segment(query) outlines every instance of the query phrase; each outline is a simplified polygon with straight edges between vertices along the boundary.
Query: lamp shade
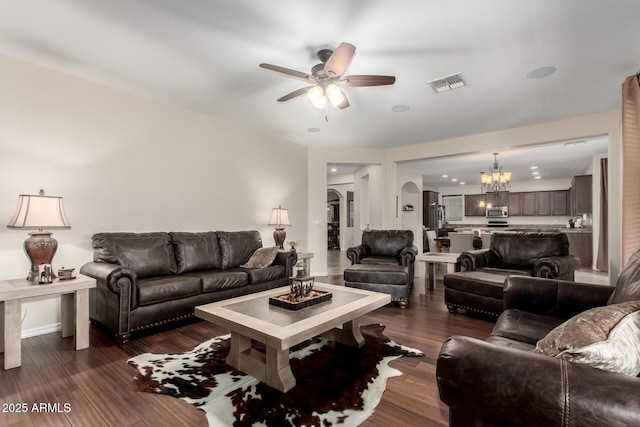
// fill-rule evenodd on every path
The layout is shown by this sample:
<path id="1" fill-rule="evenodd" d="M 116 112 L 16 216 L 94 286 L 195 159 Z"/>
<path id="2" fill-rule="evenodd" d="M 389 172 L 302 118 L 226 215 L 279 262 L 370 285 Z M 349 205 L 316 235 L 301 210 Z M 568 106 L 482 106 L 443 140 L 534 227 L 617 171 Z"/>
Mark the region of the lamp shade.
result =
<path id="1" fill-rule="evenodd" d="M 290 221 L 288 215 L 288 210 L 283 208 L 281 206 L 272 209 L 272 213 L 268 225 L 279 227 L 284 226 L 291 226 Z"/>
<path id="2" fill-rule="evenodd" d="M 6 227 L 12 229 L 67 229 L 71 227 L 65 213 L 62 197 L 54 196 L 45 196 L 42 191 L 40 195 L 19 195 L 19 199 L 17 209 Z"/>

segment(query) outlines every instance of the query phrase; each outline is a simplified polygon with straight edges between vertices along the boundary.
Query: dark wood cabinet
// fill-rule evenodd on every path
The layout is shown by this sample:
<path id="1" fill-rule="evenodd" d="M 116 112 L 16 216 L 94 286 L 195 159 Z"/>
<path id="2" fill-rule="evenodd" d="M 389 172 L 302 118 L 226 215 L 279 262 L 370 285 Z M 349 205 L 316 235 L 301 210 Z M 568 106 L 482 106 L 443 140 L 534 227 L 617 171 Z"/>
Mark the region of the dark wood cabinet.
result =
<path id="1" fill-rule="evenodd" d="M 522 216 L 522 193 L 510 193 L 508 200 L 508 208 L 510 216 Z"/>
<path id="2" fill-rule="evenodd" d="M 569 190 L 559 190 L 552 192 L 552 215 L 570 215 L 570 205 L 569 201 L 570 197 Z"/>
<path id="3" fill-rule="evenodd" d="M 537 215 L 537 209 L 536 205 L 537 199 L 537 192 L 524 192 L 520 193 L 522 198 L 522 216 L 533 216 Z"/>
<path id="4" fill-rule="evenodd" d="M 581 175 L 579 176 L 575 176 L 572 180 L 572 185 L 570 191 L 570 200 L 571 198 L 570 206 L 571 206 L 570 210 L 572 215 L 581 214 L 587 214 L 592 213 L 592 175 Z"/>
<path id="5" fill-rule="evenodd" d="M 552 198 L 551 192 L 546 191 L 542 192 L 536 192 L 535 194 L 536 202 L 536 206 L 535 211 L 537 216 L 546 216 L 551 215 L 552 209 Z"/>
<path id="6" fill-rule="evenodd" d="M 481 194 L 474 194 L 470 195 L 464 195 L 464 202 L 465 216 L 486 216 L 486 207 L 480 207 L 480 201 L 486 201 L 485 195 Z"/>
<path id="7" fill-rule="evenodd" d="M 584 267 L 591 268 L 593 261 L 593 241 L 591 232 L 566 232 L 569 242 L 569 253 L 579 257 L 581 261 L 581 265 Z"/>
<path id="8" fill-rule="evenodd" d="M 430 211 L 429 206 L 434 203 L 438 205 L 438 199 L 439 193 L 432 191 L 423 191 L 423 226 L 429 227 L 429 221 Z"/>

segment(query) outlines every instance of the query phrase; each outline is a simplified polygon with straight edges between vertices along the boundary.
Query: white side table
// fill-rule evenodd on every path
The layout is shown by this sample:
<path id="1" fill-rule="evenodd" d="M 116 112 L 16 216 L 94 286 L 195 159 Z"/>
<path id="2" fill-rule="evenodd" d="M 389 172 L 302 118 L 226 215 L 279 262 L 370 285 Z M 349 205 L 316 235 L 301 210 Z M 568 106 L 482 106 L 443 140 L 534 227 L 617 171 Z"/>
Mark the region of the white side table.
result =
<path id="1" fill-rule="evenodd" d="M 304 264 L 307 275 L 310 276 L 311 274 L 311 261 L 310 263 L 311 258 L 315 255 L 311 252 L 297 252 L 297 258 L 299 261 L 302 260 Z"/>
<path id="2" fill-rule="evenodd" d="M 447 273 L 452 273 L 456 271 L 458 267 L 458 260 L 459 253 L 427 252 L 416 256 L 417 261 L 425 263 L 424 290 L 423 295 L 427 289 L 435 289 L 436 267 L 438 263 L 446 263 Z"/>
<path id="3" fill-rule="evenodd" d="M 61 295 L 61 321 L 62 337 L 67 337 L 75 334 L 75 349 L 80 350 L 89 347 L 89 289 L 96 287 L 95 279 L 78 274 L 75 279 L 62 281 L 56 278 L 52 284 L 42 284 L 24 279 L 16 279 L 0 281 L 0 334 L 4 337 L 0 344 L 0 352 L 4 352 L 4 370 L 21 366 L 21 307 L 23 300 L 36 297 Z"/>

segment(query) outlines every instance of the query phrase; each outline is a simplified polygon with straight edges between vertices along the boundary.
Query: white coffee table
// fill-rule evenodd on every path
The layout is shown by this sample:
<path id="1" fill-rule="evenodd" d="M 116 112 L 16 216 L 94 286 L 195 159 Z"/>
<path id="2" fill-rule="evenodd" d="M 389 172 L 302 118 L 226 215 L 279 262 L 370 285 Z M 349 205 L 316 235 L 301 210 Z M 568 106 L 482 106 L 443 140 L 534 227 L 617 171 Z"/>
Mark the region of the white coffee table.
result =
<path id="1" fill-rule="evenodd" d="M 295 311 L 269 304 L 269 297 L 289 293 L 289 286 L 195 307 L 195 315 L 214 324 L 227 328 L 231 333 L 231 346 L 227 361 L 230 366 L 251 375 L 273 388 L 285 392 L 295 387 L 296 381 L 289 364 L 289 349 L 293 346 L 319 335 L 356 347 L 362 346 L 365 342 L 358 325 L 358 317 L 392 302 L 390 295 L 386 294 L 315 282 L 314 289 L 332 292 L 331 300 Z M 252 339 L 265 344 L 266 350 L 263 354 L 251 346 Z"/>
<path id="2" fill-rule="evenodd" d="M 67 337 L 75 334 L 75 349 L 80 350 L 89 347 L 89 289 L 96 287 L 96 280 L 79 274 L 75 279 L 63 281 L 56 279 L 50 284 L 42 284 L 24 279 L 17 279 L 0 281 L 0 333 L 4 337 L 0 344 L 0 352 L 4 352 L 4 370 L 21 366 L 21 307 L 22 301 L 36 297 L 61 295 L 61 321 L 62 337 Z"/>
<path id="3" fill-rule="evenodd" d="M 425 294 L 427 289 L 435 289 L 436 273 L 436 267 L 438 263 L 442 263 L 446 265 L 447 273 L 455 272 L 458 268 L 458 261 L 459 253 L 428 252 L 416 256 L 417 261 L 425 263 L 424 288 Z"/>

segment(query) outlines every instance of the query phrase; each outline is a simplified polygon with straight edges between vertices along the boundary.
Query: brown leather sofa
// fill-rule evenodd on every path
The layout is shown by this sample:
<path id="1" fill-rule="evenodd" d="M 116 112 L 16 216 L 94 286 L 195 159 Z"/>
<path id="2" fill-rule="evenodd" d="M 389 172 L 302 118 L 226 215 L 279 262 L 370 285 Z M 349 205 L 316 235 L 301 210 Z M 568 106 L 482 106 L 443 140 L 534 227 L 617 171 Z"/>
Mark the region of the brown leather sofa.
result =
<path id="1" fill-rule="evenodd" d="M 464 252 L 460 255 L 458 260 L 463 271 L 482 271 L 507 275 L 516 274 L 547 278 L 554 278 L 568 280 L 574 280 L 574 271 L 581 266 L 580 258 L 569 254 L 569 242 L 565 233 L 555 232 L 496 232 L 491 235 L 490 248 Z"/>
<path id="2" fill-rule="evenodd" d="M 79 272 L 97 280 L 97 288 L 91 290 L 90 303 L 90 318 L 114 334 L 117 341 L 123 343 L 129 340 L 132 333 L 194 316 L 195 306 L 287 285 L 297 259 L 296 252 L 279 251 L 271 264 L 263 268 L 241 268 L 262 245 L 261 237 L 258 231 L 210 232 L 97 233 L 91 237 L 95 260 L 84 265 Z"/>
<path id="3" fill-rule="evenodd" d="M 414 236 L 412 230 L 368 230 L 363 232 L 362 244 L 347 249 L 347 257 L 352 261 L 352 266 L 344 270 L 345 286 L 350 287 L 390 294 L 392 301 L 397 302 L 401 308 L 407 308 L 415 270 L 415 258 L 417 254 L 417 249 L 413 244 Z"/>
<path id="4" fill-rule="evenodd" d="M 504 292 L 504 312 L 498 319 L 490 337 L 486 341 L 460 336 L 451 337 L 443 344 L 437 362 L 436 374 L 441 400 L 449 406 L 450 426 L 511 426 L 576 426 L 587 427 L 640 425 L 640 378 L 604 370 L 598 368 L 532 352 L 538 342 L 553 329 L 575 315 L 591 308 L 640 300 L 640 249 L 632 256 L 619 277 L 615 287 L 519 276 L 508 277 Z"/>

